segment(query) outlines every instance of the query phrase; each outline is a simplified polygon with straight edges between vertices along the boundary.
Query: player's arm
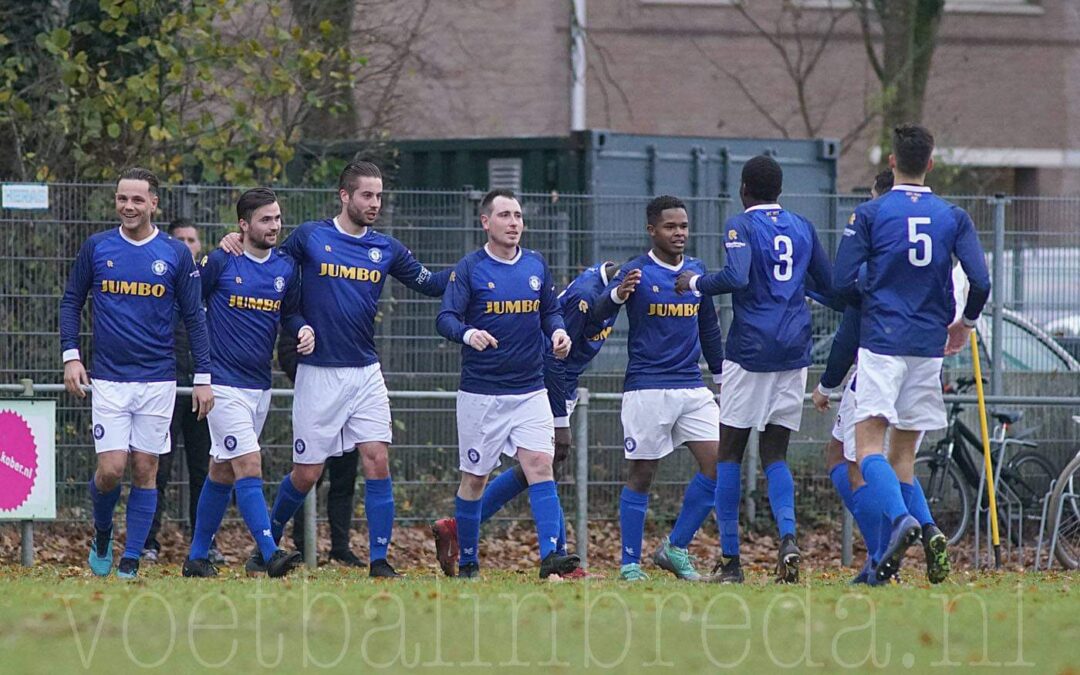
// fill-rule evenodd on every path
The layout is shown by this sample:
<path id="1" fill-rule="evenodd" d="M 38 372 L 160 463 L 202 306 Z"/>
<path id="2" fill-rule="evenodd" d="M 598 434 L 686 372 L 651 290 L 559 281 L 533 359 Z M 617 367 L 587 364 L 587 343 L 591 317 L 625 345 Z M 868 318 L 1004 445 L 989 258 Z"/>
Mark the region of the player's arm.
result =
<path id="1" fill-rule="evenodd" d="M 961 209 L 954 207 L 957 218 L 957 236 L 954 251 L 969 281 L 969 286 L 966 303 L 961 318 L 950 325 L 945 350 L 946 355 L 959 353 L 967 345 L 970 334 L 978 319 L 990 294 L 991 283 L 984 256 L 976 231 L 969 215 Z"/>
<path id="2" fill-rule="evenodd" d="M 828 408 L 828 397 L 842 387 L 844 379 L 855 361 L 859 345 L 860 329 L 860 313 L 857 308 L 847 307 L 834 335 L 825 370 L 822 374 L 813 396 L 816 408 L 823 411 Z"/>
<path id="3" fill-rule="evenodd" d="M 218 249 L 203 257 L 199 265 L 199 280 L 201 291 L 201 296 L 204 303 L 207 302 L 217 287 L 225 266 L 228 253 L 221 249 Z"/>
<path id="4" fill-rule="evenodd" d="M 431 297 L 439 297 L 443 295 L 447 287 L 452 269 L 447 269 L 437 273 L 433 273 L 417 260 L 411 251 L 396 239 L 392 239 L 393 257 L 389 271 L 392 276 L 411 289 L 418 292 Z"/>
<path id="5" fill-rule="evenodd" d="M 844 230 L 833 268 L 833 292 L 848 303 L 857 303 L 859 299 L 858 283 L 860 270 L 869 257 L 870 246 L 869 241 L 869 218 L 862 206 L 856 208 L 853 220 Z"/>
<path id="6" fill-rule="evenodd" d="M 303 355 L 311 354 L 315 346 L 315 333 L 313 328 L 308 324 L 301 311 L 300 272 L 298 264 L 290 274 L 282 304 L 281 319 L 282 326 L 289 335 L 297 338 L 296 352 Z"/>
<path id="7" fill-rule="evenodd" d="M 79 337 L 82 311 L 88 294 L 93 282 L 93 256 L 94 246 L 92 238 L 84 242 L 74 263 L 60 305 L 60 335 L 64 366 L 64 380 L 67 391 L 80 398 L 86 398 L 81 386 L 89 384 L 89 379 L 82 361 L 79 346 Z"/>
<path id="8" fill-rule="evenodd" d="M 189 337 L 190 348 L 194 363 L 193 393 L 192 397 L 193 411 L 197 413 L 198 419 L 203 419 L 213 407 L 214 399 L 211 387 L 209 342 L 204 309 L 201 300 L 201 290 L 200 273 L 190 255 L 185 251 L 178 253 L 179 258 L 176 281 L 176 300 Z"/>
<path id="9" fill-rule="evenodd" d="M 640 283 L 642 273 L 639 267 L 632 263 L 622 265 L 619 271 L 595 300 L 592 312 L 592 318 L 594 322 L 601 323 L 617 315 L 620 309 L 629 299 Z"/>
<path id="10" fill-rule="evenodd" d="M 279 252 L 289 257 L 296 262 L 298 268 L 306 259 L 306 244 L 312 228 L 314 224 L 304 223 L 291 233 L 279 247 Z"/>
<path id="11" fill-rule="evenodd" d="M 550 406 L 556 426 L 567 426 L 567 419 L 566 402 L 568 395 L 565 380 L 565 361 L 555 357 L 551 351 L 547 351 L 544 355 L 544 378 Z"/>
<path id="12" fill-rule="evenodd" d="M 701 302 L 698 314 L 698 330 L 702 351 L 715 383 L 720 384 L 722 368 L 724 357 L 723 338 L 715 306 L 711 298 L 707 296 L 701 298 Z"/>
<path id="13" fill-rule="evenodd" d="M 816 291 L 821 297 L 830 298 L 835 296 L 833 285 L 833 270 L 832 265 L 813 225 L 809 223 L 812 240 L 811 256 L 807 271 L 807 288 Z M 829 303 L 822 303 L 830 306 L 834 305 Z"/>
<path id="14" fill-rule="evenodd" d="M 557 358 L 563 359 L 568 356 L 572 345 L 572 341 L 566 329 L 561 306 L 555 292 L 554 281 L 546 261 L 543 261 L 544 267 L 544 276 L 541 289 L 540 308 L 542 331 L 552 340 L 552 351 Z"/>
<path id="15" fill-rule="evenodd" d="M 680 275 L 676 288 L 680 293 L 688 289 L 709 296 L 742 290 L 748 286 L 751 261 L 751 252 L 749 246 L 749 232 L 741 218 L 730 222 L 727 227 L 728 239 L 724 242 L 726 258 L 724 267 L 716 273 L 701 275 L 693 275 L 686 273 Z"/>
<path id="16" fill-rule="evenodd" d="M 488 347 L 497 348 L 498 341 L 486 331 L 477 329 L 467 324 L 465 318 L 471 297 L 470 267 L 466 259 L 462 259 L 449 276 L 449 282 L 443 295 L 441 309 L 436 319 L 436 331 L 445 338 L 454 342 L 468 345 L 481 352 Z"/>

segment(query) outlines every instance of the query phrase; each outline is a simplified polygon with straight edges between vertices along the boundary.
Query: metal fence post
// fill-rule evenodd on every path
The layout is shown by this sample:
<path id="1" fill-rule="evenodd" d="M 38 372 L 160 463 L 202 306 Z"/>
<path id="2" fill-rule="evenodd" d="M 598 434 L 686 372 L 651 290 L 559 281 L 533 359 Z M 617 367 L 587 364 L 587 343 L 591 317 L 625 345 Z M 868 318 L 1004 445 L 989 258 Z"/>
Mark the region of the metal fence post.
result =
<path id="1" fill-rule="evenodd" d="M 303 514 L 305 526 L 304 549 L 304 560 L 306 567 L 314 570 L 317 566 L 317 543 L 318 539 L 317 524 L 317 483 L 308 493 L 305 499 L 303 510 Z"/>
<path id="2" fill-rule="evenodd" d="M 994 236 L 992 270 L 992 293 L 993 297 L 992 314 L 991 357 L 991 372 L 990 391 L 991 395 L 1002 395 L 1003 322 L 1003 311 L 1005 303 L 1004 272 L 1006 205 L 1012 201 L 999 193 L 988 200 L 994 207 Z M 1018 262 L 1014 260 L 1014 265 Z"/>
<path id="3" fill-rule="evenodd" d="M 589 444 L 588 439 L 589 393 L 588 388 L 577 388 L 577 405 L 574 416 L 575 456 L 576 520 L 575 528 L 577 545 L 576 551 L 581 560 L 582 565 L 587 565 L 589 536 L 588 521 Z"/>
<path id="4" fill-rule="evenodd" d="M 32 567 L 34 564 L 34 546 L 33 542 L 34 534 L 34 520 L 24 520 L 21 524 L 21 565 L 25 567 Z M 29 378 L 22 378 L 19 383 L 25 388 L 21 396 L 31 398 L 35 395 L 33 383 L 33 380 Z"/>

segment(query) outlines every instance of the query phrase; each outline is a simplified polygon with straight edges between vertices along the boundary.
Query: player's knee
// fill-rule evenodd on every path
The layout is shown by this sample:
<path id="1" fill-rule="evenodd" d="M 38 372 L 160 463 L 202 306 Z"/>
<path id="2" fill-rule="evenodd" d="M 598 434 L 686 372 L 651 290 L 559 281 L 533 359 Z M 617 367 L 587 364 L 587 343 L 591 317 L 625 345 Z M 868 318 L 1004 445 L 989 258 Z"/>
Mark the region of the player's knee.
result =
<path id="1" fill-rule="evenodd" d="M 650 460 L 636 460 L 630 462 L 627 480 L 627 486 L 636 492 L 647 492 L 650 488 L 654 478 L 658 462 Z"/>
<path id="2" fill-rule="evenodd" d="M 133 453 L 132 470 L 132 484 L 137 487 L 147 489 L 156 488 L 156 482 L 158 463 L 156 455 L 150 455 L 143 453 Z"/>
<path id="3" fill-rule="evenodd" d="M 302 493 L 306 493 L 313 488 L 322 474 L 323 468 L 323 464 L 313 464 L 311 465 L 294 465 L 291 475 L 291 481 L 295 489 Z"/>
<path id="4" fill-rule="evenodd" d="M 381 443 L 366 443 L 357 447 L 360 454 L 364 472 L 366 478 L 371 479 L 384 479 L 390 476 L 389 468 L 388 445 Z"/>
<path id="5" fill-rule="evenodd" d="M 211 460 L 208 470 L 208 478 L 215 483 L 222 484 L 230 484 L 234 482 L 234 474 L 229 462 L 220 462 Z"/>
<path id="6" fill-rule="evenodd" d="M 825 463 L 827 471 L 832 471 L 836 466 L 845 461 L 843 452 L 844 448 L 843 444 L 835 439 L 830 439 L 825 450 Z"/>
<path id="7" fill-rule="evenodd" d="M 457 495 L 462 499 L 469 501 L 475 501 L 482 497 L 486 483 L 487 476 L 479 476 L 463 472 L 461 478 Z"/>

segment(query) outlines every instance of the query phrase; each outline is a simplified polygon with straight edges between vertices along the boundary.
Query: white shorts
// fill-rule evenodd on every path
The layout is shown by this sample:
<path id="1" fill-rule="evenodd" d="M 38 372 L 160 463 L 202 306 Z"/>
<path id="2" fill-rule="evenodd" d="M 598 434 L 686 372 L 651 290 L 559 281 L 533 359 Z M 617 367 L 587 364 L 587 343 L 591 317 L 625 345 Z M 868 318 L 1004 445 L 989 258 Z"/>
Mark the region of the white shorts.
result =
<path id="1" fill-rule="evenodd" d="M 883 417 L 893 426 L 902 430 L 929 431 L 944 428 L 947 422 L 940 378 L 942 358 L 880 355 L 861 347 L 858 352 L 856 408 L 850 420 L 854 423 L 874 417 Z"/>
<path id="2" fill-rule="evenodd" d="M 136 451 L 157 455 L 167 454 L 170 450 L 169 431 L 176 399 L 176 382 L 116 382 L 94 378 L 92 382 L 92 411 L 93 433 L 97 453 L 119 450 Z"/>
<path id="3" fill-rule="evenodd" d="M 690 441 L 718 441 L 720 413 L 711 391 L 703 386 L 689 389 L 649 389 L 624 392 L 622 399 L 621 417 L 624 434 L 624 455 L 627 460 L 653 460 L 662 458 L 673 452 L 674 448 Z"/>
<path id="4" fill-rule="evenodd" d="M 752 372 L 746 370 L 736 363 L 724 360 L 721 378 L 720 407 L 720 422 L 726 426 L 741 429 L 755 429 L 762 432 L 768 424 L 784 427 L 797 432 L 800 427 L 806 390 L 807 368 L 773 372 Z"/>
<path id="5" fill-rule="evenodd" d="M 322 464 L 330 457 L 339 456 L 354 449 L 358 443 L 371 442 L 392 443 L 392 426 L 388 393 L 381 372 L 380 364 L 376 363 L 363 367 L 321 367 L 302 364 L 298 365 L 292 411 L 293 421 L 293 462 L 297 464 Z"/>
<path id="6" fill-rule="evenodd" d="M 856 405 L 857 389 L 852 388 L 856 381 L 856 377 L 852 377 L 844 387 L 838 411 L 832 433 L 833 438 L 843 443 L 843 453 L 845 460 L 856 463 L 857 457 L 855 438 L 855 429 L 856 423 L 852 421 Z M 887 457 L 889 453 L 890 441 L 890 436 L 887 432 L 883 446 L 883 454 Z M 915 452 L 917 452 L 926 433 L 921 433 L 916 441 Z"/>
<path id="7" fill-rule="evenodd" d="M 260 451 L 259 439 L 270 405 L 270 391 L 266 390 L 242 388 L 213 384 L 212 387 L 216 403 L 208 416 L 209 429 L 212 442 L 209 456 L 220 462 L 234 459 L 240 456 Z"/>
<path id="8" fill-rule="evenodd" d="M 456 414 L 459 446 L 459 467 L 461 471 L 478 476 L 488 476 L 501 462 L 500 455 L 515 456 L 518 448 L 554 455 L 554 435 L 553 418 L 546 390 L 523 394 L 495 395 L 477 394 L 458 390 L 457 396 Z"/>
<path id="9" fill-rule="evenodd" d="M 577 404 L 576 398 L 574 399 L 567 399 L 565 402 L 566 417 L 562 418 L 555 418 L 555 428 L 569 428 L 570 424 L 570 419 L 572 416 Z"/>

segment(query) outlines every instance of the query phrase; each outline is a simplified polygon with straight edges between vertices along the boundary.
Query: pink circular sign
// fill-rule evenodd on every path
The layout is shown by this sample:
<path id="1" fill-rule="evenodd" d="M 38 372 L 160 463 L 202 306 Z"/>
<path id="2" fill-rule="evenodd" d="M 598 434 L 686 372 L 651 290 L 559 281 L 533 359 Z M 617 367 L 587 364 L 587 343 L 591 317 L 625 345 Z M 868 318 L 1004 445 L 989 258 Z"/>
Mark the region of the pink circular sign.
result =
<path id="1" fill-rule="evenodd" d="M 23 505 L 31 493 L 37 474 L 37 446 L 29 425 L 20 415 L 10 411 L 1 411 L 0 416 L 0 510 L 13 510 Z"/>

